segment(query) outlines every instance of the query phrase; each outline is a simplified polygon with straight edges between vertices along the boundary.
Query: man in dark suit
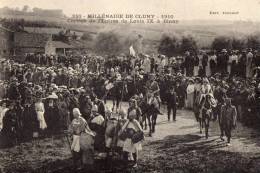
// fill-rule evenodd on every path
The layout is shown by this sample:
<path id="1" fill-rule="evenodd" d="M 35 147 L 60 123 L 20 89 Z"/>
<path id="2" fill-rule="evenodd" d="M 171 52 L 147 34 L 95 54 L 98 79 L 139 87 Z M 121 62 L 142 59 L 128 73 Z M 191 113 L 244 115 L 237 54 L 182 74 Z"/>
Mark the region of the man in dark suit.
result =
<path id="1" fill-rule="evenodd" d="M 237 115 L 236 107 L 231 104 L 231 100 L 230 98 L 226 98 L 225 100 L 225 104 L 221 107 L 220 126 L 221 126 L 224 132 L 226 137 L 227 137 L 227 143 L 228 147 L 230 145 L 231 133 L 232 129 L 234 129 L 236 125 Z M 221 138 L 223 141 L 223 132 L 221 132 Z"/>
<path id="2" fill-rule="evenodd" d="M 176 93 L 174 88 L 173 85 L 170 89 L 169 93 L 168 94 L 167 103 L 168 117 L 168 121 L 170 121 L 170 116 L 172 110 L 173 120 L 174 121 L 176 121 L 176 109 L 177 111 L 176 104 L 177 106 L 176 101 Z"/>

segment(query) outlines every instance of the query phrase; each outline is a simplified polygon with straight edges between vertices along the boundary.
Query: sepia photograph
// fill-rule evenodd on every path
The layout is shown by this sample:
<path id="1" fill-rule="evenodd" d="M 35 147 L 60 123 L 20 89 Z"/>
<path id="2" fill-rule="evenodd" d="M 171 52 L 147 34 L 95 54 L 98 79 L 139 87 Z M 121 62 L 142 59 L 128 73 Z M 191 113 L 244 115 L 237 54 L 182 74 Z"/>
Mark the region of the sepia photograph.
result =
<path id="1" fill-rule="evenodd" d="M 260 173 L 260 0 L 100 0 L 0 0 L 0 173 Z"/>

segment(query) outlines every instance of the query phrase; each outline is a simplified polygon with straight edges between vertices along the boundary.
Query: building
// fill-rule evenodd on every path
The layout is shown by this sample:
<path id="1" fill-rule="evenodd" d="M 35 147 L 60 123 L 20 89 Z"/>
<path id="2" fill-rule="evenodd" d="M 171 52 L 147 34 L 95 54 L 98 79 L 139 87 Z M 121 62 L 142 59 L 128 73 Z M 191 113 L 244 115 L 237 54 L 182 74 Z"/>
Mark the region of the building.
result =
<path id="1" fill-rule="evenodd" d="M 0 57 L 8 57 L 9 55 L 13 55 L 16 57 L 21 58 L 25 55 L 30 53 L 37 54 L 50 54 L 54 55 L 59 54 L 66 54 L 76 52 L 81 52 L 86 49 L 86 43 L 78 38 L 75 39 L 76 31 L 71 32 L 70 30 L 65 30 L 65 31 L 60 28 L 49 28 L 25 27 L 23 31 L 19 32 L 15 31 L 10 31 L 10 30 L 0 26 Z M 54 36 L 59 34 L 62 30 L 64 33 L 63 37 L 67 37 L 67 42 L 62 42 L 58 36 L 55 40 Z M 82 36 L 79 31 L 77 36 Z"/>
<path id="2" fill-rule="evenodd" d="M 51 39 L 51 35 L 47 34 L 30 33 L 22 32 L 17 32 L 15 33 L 14 34 L 14 54 L 17 55 L 23 55 L 27 53 L 35 53 L 35 54 L 39 53 L 44 54 L 45 52 L 45 46 L 47 42 L 47 41 Z"/>
<path id="3" fill-rule="evenodd" d="M 80 40 L 84 33 L 83 31 L 75 30 L 67 30 L 63 28 L 47 27 L 24 27 L 24 31 L 28 32 L 29 33 L 47 34 L 51 34 L 52 36 L 59 35 L 61 33 L 62 33 L 66 36 L 67 36 L 69 40 L 75 40 L 73 39 Z"/>
<path id="4" fill-rule="evenodd" d="M 0 27 L 0 57 L 4 57 L 2 58 L 8 57 L 8 56 L 13 54 L 14 50 L 13 51 L 14 37 L 14 32 L 1 26 Z"/>
<path id="5" fill-rule="evenodd" d="M 68 51 L 69 52 L 71 51 L 76 48 L 73 47 L 73 46 L 63 42 L 59 41 L 54 41 L 51 40 L 47 41 L 47 42 L 45 46 L 45 54 L 52 55 L 66 55 Z"/>

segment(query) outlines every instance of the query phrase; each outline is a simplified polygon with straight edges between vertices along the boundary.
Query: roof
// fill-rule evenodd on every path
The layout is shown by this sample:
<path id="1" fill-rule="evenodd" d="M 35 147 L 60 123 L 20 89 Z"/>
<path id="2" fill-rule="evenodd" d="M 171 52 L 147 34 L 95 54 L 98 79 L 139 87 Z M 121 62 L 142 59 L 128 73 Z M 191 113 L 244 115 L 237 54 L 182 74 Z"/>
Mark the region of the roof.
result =
<path id="1" fill-rule="evenodd" d="M 12 32 L 15 32 L 11 30 L 2 26 L 0 26 L 0 30 L 1 29 L 5 31 Z"/>
<path id="2" fill-rule="evenodd" d="M 45 47 L 47 41 L 49 40 L 50 36 L 51 35 L 45 34 L 28 33 L 22 32 L 16 32 L 14 38 L 14 43 L 15 47 L 21 47 L 34 48 Z"/>
<path id="3" fill-rule="evenodd" d="M 73 46 L 63 42 L 59 41 L 50 41 L 50 43 L 51 43 L 53 47 L 58 48 L 75 48 Z"/>
<path id="4" fill-rule="evenodd" d="M 45 34 L 43 33 L 48 34 L 57 34 L 61 31 L 63 30 L 60 28 L 43 27 L 24 27 L 24 30 L 30 33 L 38 33 Z"/>
<path id="5" fill-rule="evenodd" d="M 71 40 L 70 43 L 72 45 L 76 48 L 84 48 L 82 49 L 86 48 L 89 48 L 90 47 L 90 43 L 86 41 L 82 40 Z"/>

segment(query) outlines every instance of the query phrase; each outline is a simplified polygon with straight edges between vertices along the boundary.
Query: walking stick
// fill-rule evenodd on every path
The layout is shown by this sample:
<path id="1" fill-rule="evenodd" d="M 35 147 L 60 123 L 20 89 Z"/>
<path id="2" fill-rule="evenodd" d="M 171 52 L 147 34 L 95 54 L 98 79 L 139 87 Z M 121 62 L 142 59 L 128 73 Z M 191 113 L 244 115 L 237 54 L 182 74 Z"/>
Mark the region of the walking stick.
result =
<path id="1" fill-rule="evenodd" d="M 118 140 L 118 136 L 117 133 L 118 135 L 119 120 L 119 114 L 117 117 L 117 123 L 118 123 L 115 130 L 114 131 L 114 135 L 113 136 L 117 139 L 114 140 L 115 144 L 116 145 L 112 147 L 112 158 L 114 158 L 115 152 L 115 148 Z M 119 105 L 119 110 L 121 110 L 122 103 L 124 91 L 125 84 L 124 86 L 125 82 L 124 84 L 125 81 L 121 81 L 123 82 L 122 88 L 121 99 Z M 112 169 L 113 167 L 113 162 L 111 165 Z"/>
<path id="2" fill-rule="evenodd" d="M 73 157 L 73 153 L 71 149 L 71 144 L 67 134 L 65 130 L 64 132 L 65 136 L 67 141 L 68 142 L 70 151 Z"/>

